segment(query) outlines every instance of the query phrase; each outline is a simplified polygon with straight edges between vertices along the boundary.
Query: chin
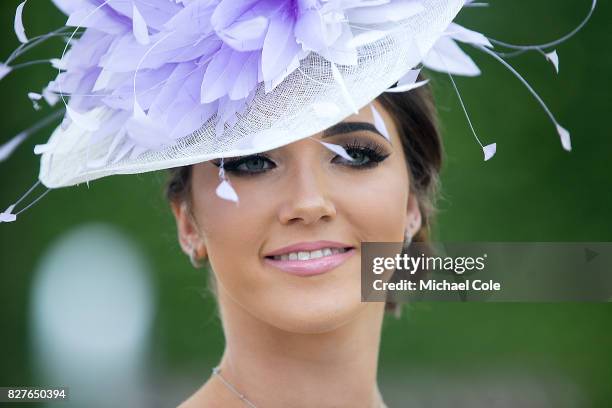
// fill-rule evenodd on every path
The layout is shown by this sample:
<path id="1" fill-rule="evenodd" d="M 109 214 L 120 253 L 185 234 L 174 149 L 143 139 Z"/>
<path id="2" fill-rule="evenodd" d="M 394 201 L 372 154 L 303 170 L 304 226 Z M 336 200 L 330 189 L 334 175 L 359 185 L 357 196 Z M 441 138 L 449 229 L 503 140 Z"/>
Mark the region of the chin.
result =
<path id="1" fill-rule="evenodd" d="M 309 302 L 308 306 L 300 307 L 296 302 L 289 307 L 275 308 L 273 313 L 266 313 L 266 321 L 271 325 L 276 327 L 281 330 L 298 334 L 320 334 L 332 331 L 339 328 L 355 319 L 363 311 L 367 304 L 361 302 L 359 297 L 348 299 L 339 299 L 336 297 L 330 297 L 326 299 L 319 299 Z"/>

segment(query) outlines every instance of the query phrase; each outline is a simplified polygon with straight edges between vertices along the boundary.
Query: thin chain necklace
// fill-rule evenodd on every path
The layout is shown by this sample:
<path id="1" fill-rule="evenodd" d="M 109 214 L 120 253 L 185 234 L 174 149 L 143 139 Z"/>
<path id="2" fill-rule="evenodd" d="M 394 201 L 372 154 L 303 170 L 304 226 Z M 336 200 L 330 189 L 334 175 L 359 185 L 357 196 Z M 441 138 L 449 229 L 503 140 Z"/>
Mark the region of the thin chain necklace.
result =
<path id="1" fill-rule="evenodd" d="M 228 381 L 221 375 L 221 370 L 219 366 L 212 368 L 212 373 L 218 377 L 225 386 L 250 408 L 257 408 L 257 406 L 249 400 L 247 399 L 245 395 L 241 393 Z M 387 408 L 386 404 L 382 401 L 381 397 L 381 402 L 380 408 Z"/>
<path id="2" fill-rule="evenodd" d="M 254 404 L 246 398 L 244 394 L 240 393 L 237 389 L 222 376 L 220 372 L 221 371 L 219 366 L 212 368 L 212 374 L 218 376 L 222 383 L 230 390 L 242 401 L 248 406 L 252 408 L 257 408 L 255 404 Z"/>

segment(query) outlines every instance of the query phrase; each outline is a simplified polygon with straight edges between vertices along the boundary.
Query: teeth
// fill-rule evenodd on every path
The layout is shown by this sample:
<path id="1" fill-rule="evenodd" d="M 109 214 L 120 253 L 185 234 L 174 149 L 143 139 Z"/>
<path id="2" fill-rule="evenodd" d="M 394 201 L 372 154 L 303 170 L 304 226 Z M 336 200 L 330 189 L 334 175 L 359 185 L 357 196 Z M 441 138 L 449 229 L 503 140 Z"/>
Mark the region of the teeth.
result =
<path id="1" fill-rule="evenodd" d="M 310 255 L 310 258 L 313 259 L 319 258 L 323 256 L 323 254 L 322 250 L 314 250 L 316 251 L 312 251 Z"/>
<path id="2" fill-rule="evenodd" d="M 346 249 L 342 248 L 325 248 L 312 251 L 306 251 L 292 252 L 287 254 L 277 255 L 273 257 L 276 260 L 288 260 L 293 261 L 298 260 L 302 261 L 303 260 L 315 259 L 336 254 L 346 252 Z"/>

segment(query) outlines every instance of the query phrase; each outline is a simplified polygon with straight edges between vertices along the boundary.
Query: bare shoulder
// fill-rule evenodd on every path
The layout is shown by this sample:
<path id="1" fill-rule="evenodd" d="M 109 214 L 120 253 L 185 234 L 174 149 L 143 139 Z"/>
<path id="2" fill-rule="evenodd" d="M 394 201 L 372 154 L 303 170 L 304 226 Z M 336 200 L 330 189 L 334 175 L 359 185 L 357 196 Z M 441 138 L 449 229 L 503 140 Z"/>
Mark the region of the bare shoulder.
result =
<path id="1" fill-rule="evenodd" d="M 205 383 L 193 394 L 180 404 L 177 408 L 218 408 L 234 407 L 235 401 L 227 396 L 224 389 L 219 387 L 218 382 L 210 379 Z"/>

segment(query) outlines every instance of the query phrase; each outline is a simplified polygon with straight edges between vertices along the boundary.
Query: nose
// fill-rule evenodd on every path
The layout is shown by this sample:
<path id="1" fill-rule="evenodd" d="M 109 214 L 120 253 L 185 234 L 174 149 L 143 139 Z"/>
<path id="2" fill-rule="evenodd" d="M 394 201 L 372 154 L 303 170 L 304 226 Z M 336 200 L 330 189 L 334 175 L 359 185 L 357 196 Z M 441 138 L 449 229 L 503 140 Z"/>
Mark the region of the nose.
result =
<path id="1" fill-rule="evenodd" d="M 330 196 L 329 184 L 322 170 L 317 168 L 312 163 L 308 166 L 302 166 L 293 173 L 287 181 L 290 186 L 287 191 L 287 198 L 280 208 L 278 217 L 280 222 L 284 225 L 288 225 L 294 223 L 312 224 L 320 220 L 328 221 L 334 218 L 336 214 L 336 209 Z"/>

